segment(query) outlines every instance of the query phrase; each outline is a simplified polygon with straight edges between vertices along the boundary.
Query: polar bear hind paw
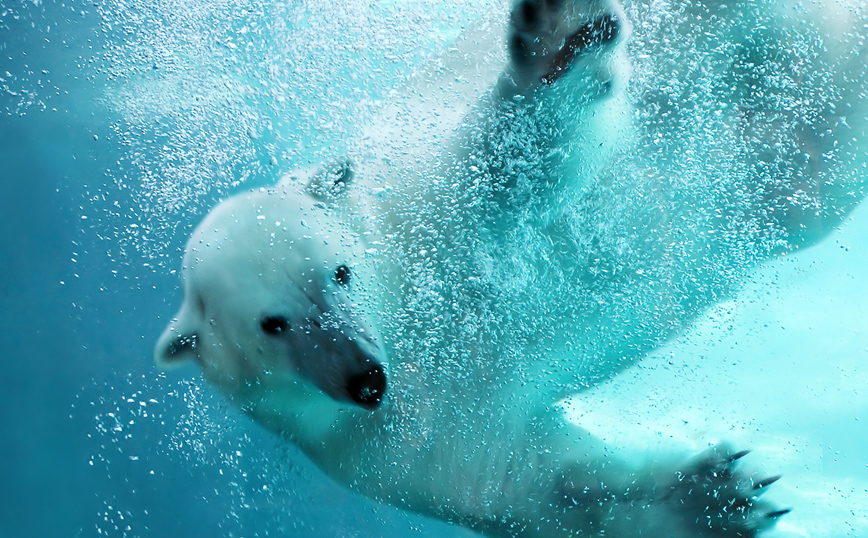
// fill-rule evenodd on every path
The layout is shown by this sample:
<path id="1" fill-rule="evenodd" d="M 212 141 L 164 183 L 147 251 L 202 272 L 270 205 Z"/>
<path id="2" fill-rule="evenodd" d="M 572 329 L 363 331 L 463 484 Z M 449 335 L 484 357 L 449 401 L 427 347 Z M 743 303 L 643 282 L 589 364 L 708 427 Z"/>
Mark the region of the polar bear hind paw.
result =
<path id="1" fill-rule="evenodd" d="M 573 0 L 521 0 L 513 9 L 511 20 L 511 30 L 508 44 L 510 57 L 514 69 L 520 79 L 552 84 L 566 74 L 577 58 L 590 51 L 604 49 L 617 42 L 624 25 L 624 16 L 614 11 L 583 12 L 582 5 L 586 3 Z"/>

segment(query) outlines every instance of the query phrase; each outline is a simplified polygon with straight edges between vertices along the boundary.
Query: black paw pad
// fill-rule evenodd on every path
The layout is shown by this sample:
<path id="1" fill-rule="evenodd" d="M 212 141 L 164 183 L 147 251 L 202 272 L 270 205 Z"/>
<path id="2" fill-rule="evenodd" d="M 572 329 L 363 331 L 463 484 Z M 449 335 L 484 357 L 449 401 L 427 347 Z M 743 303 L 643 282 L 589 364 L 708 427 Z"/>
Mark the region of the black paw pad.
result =
<path id="1" fill-rule="evenodd" d="M 514 34 L 509 41 L 509 53 L 512 60 L 518 64 L 523 65 L 528 64 L 533 55 L 526 39 L 520 35 Z"/>
<path id="2" fill-rule="evenodd" d="M 515 21 L 516 27 L 523 28 L 534 27 L 538 24 L 540 16 L 540 6 L 531 0 L 526 0 L 519 5 L 516 11 L 517 20 Z"/>
<path id="3" fill-rule="evenodd" d="M 596 45 L 603 45 L 611 42 L 617 38 L 620 32 L 621 24 L 614 15 L 605 15 L 582 27 L 568 39 L 565 48 L 570 49 L 573 55 L 580 53 L 588 47 Z"/>
<path id="4" fill-rule="evenodd" d="M 621 22 L 613 15 L 605 15 L 583 26 L 568 38 L 565 45 L 553 60 L 549 72 L 543 79 L 546 84 L 552 84 L 567 72 L 570 66 L 576 57 L 592 47 L 605 45 L 616 40 L 621 30 Z"/>

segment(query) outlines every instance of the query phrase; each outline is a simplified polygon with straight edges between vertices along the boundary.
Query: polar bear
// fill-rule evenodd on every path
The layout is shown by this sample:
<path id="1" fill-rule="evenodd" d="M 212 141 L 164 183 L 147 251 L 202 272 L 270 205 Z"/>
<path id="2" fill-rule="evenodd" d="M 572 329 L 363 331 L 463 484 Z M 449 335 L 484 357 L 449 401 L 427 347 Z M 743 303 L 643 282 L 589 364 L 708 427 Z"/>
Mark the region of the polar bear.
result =
<path id="1" fill-rule="evenodd" d="M 778 478 L 753 475 L 738 468 L 745 453 L 718 446 L 691 460 L 641 465 L 616 458 L 605 444 L 562 417 L 558 400 L 613 375 L 673 335 L 709 305 L 728 294 L 763 259 L 816 242 L 861 199 L 865 118 L 858 61 L 865 46 L 856 33 L 865 14 L 833 4 L 821 24 L 804 25 L 808 11 L 712 2 L 679 10 L 681 21 L 698 29 L 690 38 L 714 51 L 699 66 L 660 62 L 635 73 L 665 83 L 631 93 L 627 12 L 611 0 L 520 0 L 507 18 L 505 68 L 490 69 L 498 55 L 467 56 L 498 33 L 493 30 L 464 38 L 412 83 L 406 100 L 395 102 L 348 157 L 311 171 L 297 171 L 274 188 L 239 195 L 218 205 L 194 231 L 183 258 L 183 306 L 158 341 L 154 358 L 163 368 L 194 360 L 205 377 L 261 425 L 287 437 L 331 477 L 368 497 L 494 536 L 549 537 L 583 535 L 671 537 L 756 536 L 786 513 L 759 497 Z M 817 49 L 835 65 L 810 60 L 815 50 L 774 53 L 773 42 L 808 43 L 817 36 L 837 36 Z M 821 67 L 828 98 L 816 103 L 800 98 L 798 83 Z M 677 84 L 681 67 L 704 75 L 694 86 Z M 702 29 L 713 22 L 730 33 L 717 38 Z M 473 101 L 467 95 L 490 83 L 492 88 Z"/>

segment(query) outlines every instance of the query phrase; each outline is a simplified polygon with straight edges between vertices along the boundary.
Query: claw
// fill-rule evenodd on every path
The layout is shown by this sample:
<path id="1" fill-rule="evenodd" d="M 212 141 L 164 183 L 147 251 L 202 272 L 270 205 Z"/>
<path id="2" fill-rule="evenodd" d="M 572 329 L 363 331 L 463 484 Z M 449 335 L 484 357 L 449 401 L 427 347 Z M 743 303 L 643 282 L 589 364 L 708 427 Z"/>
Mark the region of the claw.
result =
<path id="1" fill-rule="evenodd" d="M 605 15 L 583 26 L 567 39 L 562 49 L 554 56 L 548 73 L 543 78 L 544 84 L 552 84 L 565 74 L 574 58 L 593 45 L 604 45 L 616 40 L 621 32 L 622 24 L 614 15 Z"/>
<path id="2" fill-rule="evenodd" d="M 733 454 L 728 457 L 728 461 L 730 462 L 734 462 L 742 458 L 747 455 L 752 451 L 750 450 L 743 450 Z"/>
<path id="3" fill-rule="evenodd" d="M 780 479 L 782 475 L 777 475 L 765 479 L 758 482 L 754 485 L 754 490 L 759 490 L 764 488 L 774 483 Z"/>
<path id="4" fill-rule="evenodd" d="M 770 519 L 776 519 L 791 512 L 793 510 L 791 509 L 783 509 L 781 510 L 774 511 L 767 514 L 766 513 L 766 517 Z"/>

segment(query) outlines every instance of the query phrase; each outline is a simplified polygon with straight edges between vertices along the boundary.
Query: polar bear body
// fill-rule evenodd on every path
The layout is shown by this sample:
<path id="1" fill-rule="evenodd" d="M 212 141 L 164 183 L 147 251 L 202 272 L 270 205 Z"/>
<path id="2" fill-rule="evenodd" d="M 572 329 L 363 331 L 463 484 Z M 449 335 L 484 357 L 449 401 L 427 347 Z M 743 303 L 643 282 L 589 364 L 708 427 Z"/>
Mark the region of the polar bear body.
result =
<path id="1" fill-rule="evenodd" d="M 697 96 L 649 92 L 636 99 L 625 93 L 624 39 L 630 28 L 620 7 L 610 2 L 527 0 L 513 7 L 507 41 L 508 63 L 490 91 L 433 130 L 411 112 L 429 98 L 454 103 L 480 82 L 473 76 L 454 88 L 445 82 L 392 108 L 346 161 L 288 178 L 275 188 L 237 196 L 219 205 L 193 233 L 184 258 L 184 304 L 157 344 L 156 361 L 164 366 L 195 359 L 207 378 L 259 423 L 288 437 L 329 475 L 371 498 L 462 524 L 492 536 L 567 536 L 579 533 L 650 537 L 754 536 L 782 514 L 757 498 L 767 480 L 754 481 L 734 468 L 742 454 L 716 448 L 697 460 L 643 468 L 613 459 L 602 443 L 560 417 L 557 399 L 614 374 L 671 336 L 713 302 L 727 295 L 756 263 L 817 239 L 861 198 L 862 183 L 853 179 L 861 161 L 841 158 L 838 168 L 812 160 L 824 141 L 817 131 L 837 124 L 828 111 L 818 113 L 816 126 L 775 141 L 778 153 L 765 154 L 770 129 L 737 107 L 755 102 L 754 95 L 735 95 L 719 109 L 700 108 Z M 456 56 L 448 56 L 423 76 L 458 81 L 452 68 Z M 863 134 L 864 117 L 856 113 L 847 129 Z M 705 129 L 714 132 L 677 148 L 675 143 Z M 692 117 L 673 107 L 681 103 L 697 107 Z M 661 120 L 641 123 L 656 106 Z M 471 39 L 456 47 L 458 57 L 475 43 Z"/>

